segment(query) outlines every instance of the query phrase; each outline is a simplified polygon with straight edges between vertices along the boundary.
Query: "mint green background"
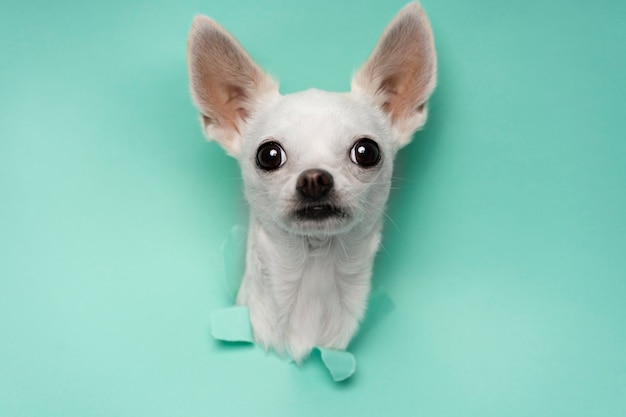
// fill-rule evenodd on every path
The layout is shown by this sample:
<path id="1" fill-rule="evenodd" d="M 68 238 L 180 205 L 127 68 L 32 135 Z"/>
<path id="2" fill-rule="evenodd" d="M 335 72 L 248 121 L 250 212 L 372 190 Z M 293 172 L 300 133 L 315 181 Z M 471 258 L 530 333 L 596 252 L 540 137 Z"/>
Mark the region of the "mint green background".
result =
<path id="1" fill-rule="evenodd" d="M 440 67 L 439 86 L 433 98 L 429 123 L 399 157 L 384 244 L 375 270 L 375 284 L 383 287 L 396 308 L 352 345 L 359 369 L 351 381 L 336 385 L 316 359 L 299 368 L 253 348 L 224 346 L 210 339 L 209 313 L 230 303 L 223 277 L 220 247 L 230 228 L 246 217 L 237 165 L 217 145 L 204 142 L 187 89 L 185 54 L 187 33 L 194 13 L 209 14 L 230 29 L 261 65 L 281 81 L 283 93 L 311 87 L 347 91 L 351 73 L 367 56 L 384 27 L 405 0 L 369 2 L 317 1 L 203 1 L 1 2 L 0 7 L 0 416 L 435 416 L 626 416 L 626 4 L 623 0 L 587 2 L 553 1 L 424 0 L 435 31 Z"/>

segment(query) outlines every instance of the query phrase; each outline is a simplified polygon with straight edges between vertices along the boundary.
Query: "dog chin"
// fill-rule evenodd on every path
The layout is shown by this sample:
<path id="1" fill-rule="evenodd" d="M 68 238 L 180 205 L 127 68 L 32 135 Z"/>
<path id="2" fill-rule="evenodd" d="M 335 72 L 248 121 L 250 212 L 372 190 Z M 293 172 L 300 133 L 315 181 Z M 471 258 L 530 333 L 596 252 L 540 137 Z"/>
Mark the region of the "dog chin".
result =
<path id="1" fill-rule="evenodd" d="M 319 204 L 311 204 L 299 206 L 291 210 L 287 218 L 286 226 L 293 232 L 304 235 L 317 236 L 330 236 L 345 232 L 351 226 L 353 217 L 347 208 L 327 203 L 321 203 Z"/>

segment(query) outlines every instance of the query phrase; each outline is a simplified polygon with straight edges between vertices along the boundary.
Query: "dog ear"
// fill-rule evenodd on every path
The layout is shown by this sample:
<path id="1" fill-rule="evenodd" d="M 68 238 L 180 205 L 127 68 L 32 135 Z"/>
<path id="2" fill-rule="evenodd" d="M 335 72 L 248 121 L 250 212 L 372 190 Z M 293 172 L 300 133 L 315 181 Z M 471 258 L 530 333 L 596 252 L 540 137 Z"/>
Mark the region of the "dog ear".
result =
<path id="1" fill-rule="evenodd" d="M 201 119 L 205 135 L 210 139 L 215 139 L 231 156 L 238 157 L 241 151 L 241 135 L 244 124 L 256 109 L 263 97 L 268 94 L 278 94 L 278 85 L 259 68 L 234 38 L 216 22 L 204 16 L 197 16 L 193 22 L 188 41 L 187 61 L 192 99 L 202 114 Z"/>
<path id="2" fill-rule="evenodd" d="M 436 55 L 431 27 L 427 17 L 419 3 L 413 2 L 403 8 L 385 30 L 368 60 L 358 71 L 352 81 L 352 91 L 366 95 L 376 103 L 390 119 L 397 146 L 404 146 L 410 141 L 413 133 L 425 124 L 427 113 L 427 101 L 436 84 Z"/>

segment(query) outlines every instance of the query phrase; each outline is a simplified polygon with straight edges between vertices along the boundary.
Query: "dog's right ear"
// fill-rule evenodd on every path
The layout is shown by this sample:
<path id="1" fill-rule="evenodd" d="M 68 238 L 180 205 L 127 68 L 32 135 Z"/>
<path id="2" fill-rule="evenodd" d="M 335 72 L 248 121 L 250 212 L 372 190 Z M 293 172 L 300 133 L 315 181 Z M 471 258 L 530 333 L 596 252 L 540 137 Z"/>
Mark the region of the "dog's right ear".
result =
<path id="1" fill-rule="evenodd" d="M 194 20 L 189 36 L 187 57 L 191 94 L 194 102 L 202 114 L 201 119 L 205 134 L 210 139 L 215 139 L 231 156 L 238 157 L 241 151 L 241 135 L 243 126 L 260 103 L 262 97 L 268 94 L 278 94 L 278 87 L 275 81 L 261 70 L 232 36 L 216 22 L 204 16 L 197 16 Z"/>
<path id="2" fill-rule="evenodd" d="M 427 100 L 435 88 L 437 67 L 433 36 L 430 24 L 426 15 L 419 3 L 413 2 L 404 7 L 387 27 L 370 57 L 352 79 L 352 90 L 368 96 L 389 117 L 397 146 L 402 147 L 410 141 L 413 133 L 424 125 L 427 115 Z"/>

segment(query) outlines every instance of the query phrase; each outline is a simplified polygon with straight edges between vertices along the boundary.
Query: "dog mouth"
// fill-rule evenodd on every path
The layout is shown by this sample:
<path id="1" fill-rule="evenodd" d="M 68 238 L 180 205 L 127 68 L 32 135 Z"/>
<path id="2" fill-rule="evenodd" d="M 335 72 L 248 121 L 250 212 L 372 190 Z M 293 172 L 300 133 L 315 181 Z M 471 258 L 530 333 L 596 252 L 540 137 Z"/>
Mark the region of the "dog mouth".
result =
<path id="1" fill-rule="evenodd" d="M 304 221 L 322 221 L 333 218 L 344 218 L 348 216 L 347 212 L 340 207 L 330 204 L 308 204 L 299 208 L 294 211 L 294 216 L 297 220 Z"/>

